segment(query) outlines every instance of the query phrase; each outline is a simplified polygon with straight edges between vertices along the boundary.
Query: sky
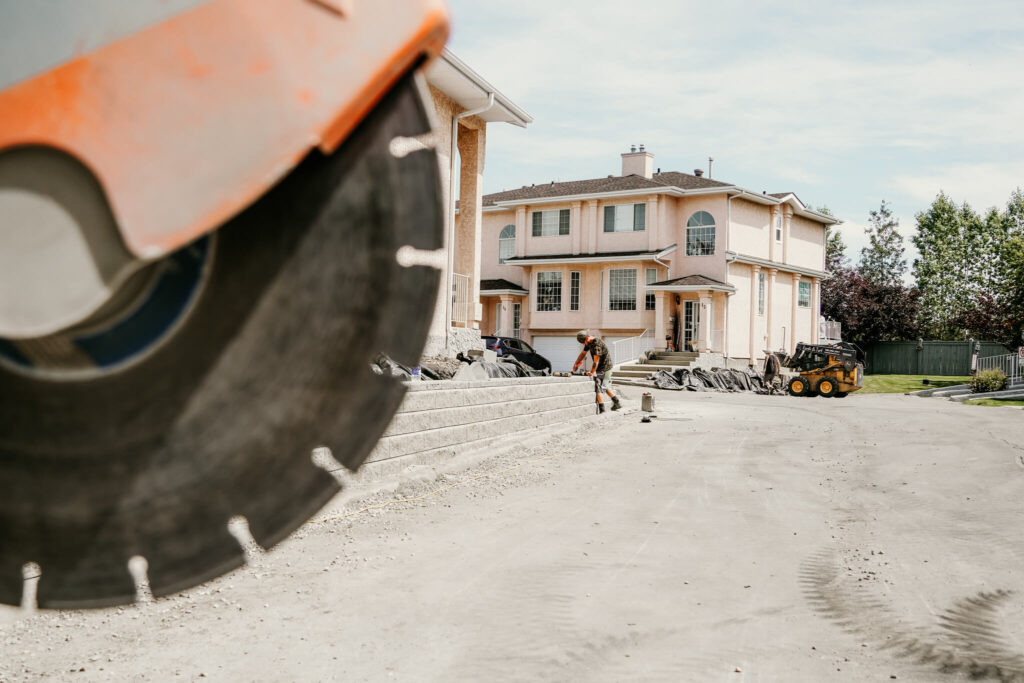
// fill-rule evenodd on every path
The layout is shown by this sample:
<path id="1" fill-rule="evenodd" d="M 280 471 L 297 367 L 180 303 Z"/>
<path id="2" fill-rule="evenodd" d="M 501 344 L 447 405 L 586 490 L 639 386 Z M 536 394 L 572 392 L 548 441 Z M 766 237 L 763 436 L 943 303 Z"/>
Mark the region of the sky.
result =
<path id="1" fill-rule="evenodd" d="M 641 143 L 655 155 L 654 167 L 691 173 L 714 157 L 712 178 L 759 192 L 793 191 L 806 205 L 829 207 L 844 223 L 840 226 L 851 260 L 859 258 L 869 211 L 886 199 L 897 218 L 912 262 L 915 214 L 926 209 L 940 191 L 979 210 L 1004 206 L 1014 188 L 1024 185 L 1024 12 L 1018 2 L 733 2 L 561 0 L 449 0 L 452 16 L 451 50 L 535 119 L 526 130 L 505 124 L 489 125 L 484 188 L 485 194 L 530 184 L 593 178 L 622 173 L 620 154 Z"/>

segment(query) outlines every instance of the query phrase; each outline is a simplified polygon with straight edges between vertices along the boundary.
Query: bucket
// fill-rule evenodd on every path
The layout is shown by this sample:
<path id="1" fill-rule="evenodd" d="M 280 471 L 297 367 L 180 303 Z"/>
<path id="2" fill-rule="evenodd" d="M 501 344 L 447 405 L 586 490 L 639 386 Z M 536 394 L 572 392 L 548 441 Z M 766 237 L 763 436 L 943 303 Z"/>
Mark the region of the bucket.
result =
<path id="1" fill-rule="evenodd" d="M 652 412 L 654 409 L 654 398 L 652 394 L 648 392 L 642 393 L 642 400 L 641 407 L 643 411 L 648 412 Z"/>

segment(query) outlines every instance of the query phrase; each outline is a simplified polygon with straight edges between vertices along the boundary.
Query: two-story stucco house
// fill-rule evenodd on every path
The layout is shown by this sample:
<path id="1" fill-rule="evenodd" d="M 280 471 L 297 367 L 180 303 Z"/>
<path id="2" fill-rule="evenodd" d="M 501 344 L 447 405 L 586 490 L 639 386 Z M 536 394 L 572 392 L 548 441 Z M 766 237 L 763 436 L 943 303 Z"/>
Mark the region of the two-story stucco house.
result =
<path id="1" fill-rule="evenodd" d="M 573 335 L 583 328 L 612 341 L 645 334 L 653 335 L 655 349 L 682 348 L 722 355 L 729 365 L 738 366 L 762 360 L 766 348 L 792 350 L 799 341 L 817 341 L 820 303 L 819 283 L 824 274 L 826 227 L 839 221 L 810 209 L 791 193 L 758 193 L 696 174 L 654 171 L 652 154 L 641 148 L 622 155 L 622 176 L 538 185 L 483 196 L 483 240 L 481 277 L 484 332 L 524 338 L 551 360 L 556 370 L 565 370 L 580 351 Z"/>

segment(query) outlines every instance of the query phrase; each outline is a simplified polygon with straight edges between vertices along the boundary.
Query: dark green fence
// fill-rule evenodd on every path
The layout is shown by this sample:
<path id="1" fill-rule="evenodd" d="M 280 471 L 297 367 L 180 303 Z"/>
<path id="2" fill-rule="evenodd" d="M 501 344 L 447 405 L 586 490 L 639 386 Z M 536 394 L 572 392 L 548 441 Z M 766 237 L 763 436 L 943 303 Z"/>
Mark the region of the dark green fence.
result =
<path id="1" fill-rule="evenodd" d="M 865 348 L 867 357 L 866 370 L 867 374 L 897 374 L 920 375 L 963 376 L 970 374 L 973 342 L 924 341 L 923 343 L 913 342 L 878 342 Z M 991 342 L 981 342 L 980 358 L 1011 353 L 1009 349 L 1000 344 Z"/>

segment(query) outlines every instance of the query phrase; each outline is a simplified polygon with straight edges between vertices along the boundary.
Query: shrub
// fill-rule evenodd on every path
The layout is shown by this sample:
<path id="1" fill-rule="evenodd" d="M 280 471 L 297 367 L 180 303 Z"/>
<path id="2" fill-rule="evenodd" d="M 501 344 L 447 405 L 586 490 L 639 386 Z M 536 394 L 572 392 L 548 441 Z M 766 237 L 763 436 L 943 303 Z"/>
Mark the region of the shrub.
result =
<path id="1" fill-rule="evenodd" d="M 1000 391 L 1006 388 L 1007 384 L 1007 376 L 1000 369 L 991 369 L 978 372 L 971 379 L 969 383 L 971 392 L 976 393 Z"/>

